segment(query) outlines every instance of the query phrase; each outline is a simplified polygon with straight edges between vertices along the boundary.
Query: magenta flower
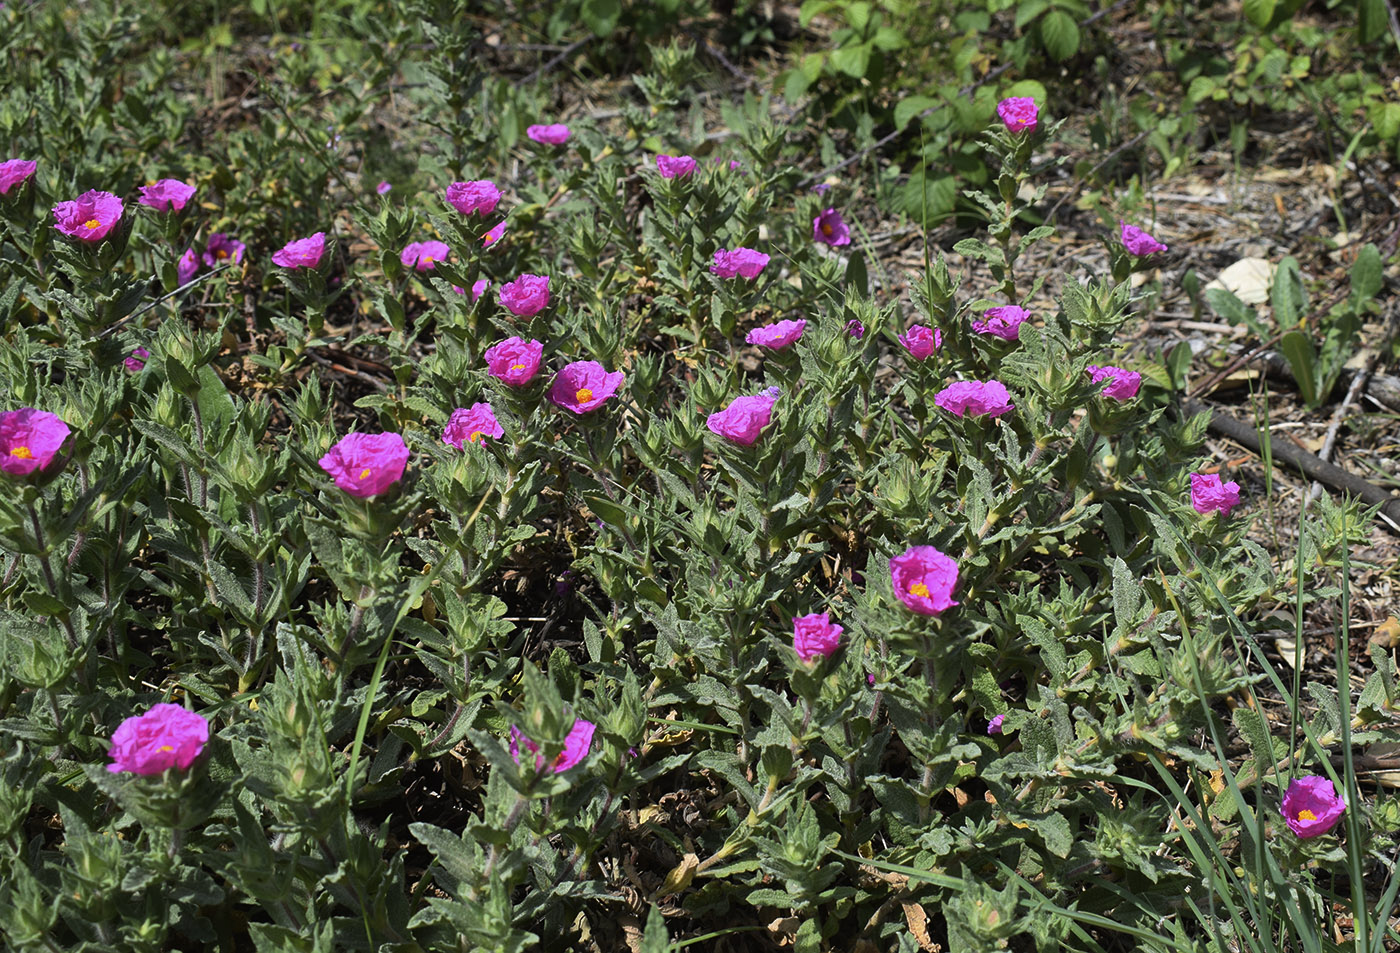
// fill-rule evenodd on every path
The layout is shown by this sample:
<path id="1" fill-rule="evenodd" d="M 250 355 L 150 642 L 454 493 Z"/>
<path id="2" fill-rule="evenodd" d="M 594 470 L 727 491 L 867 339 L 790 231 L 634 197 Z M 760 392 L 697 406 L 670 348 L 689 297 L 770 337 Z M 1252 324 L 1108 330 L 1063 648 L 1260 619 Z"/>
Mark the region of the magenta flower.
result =
<path id="1" fill-rule="evenodd" d="M 454 182 L 447 187 L 445 196 L 446 202 L 463 215 L 479 214 L 488 216 L 494 211 L 501 198 L 501 191 L 490 180 L 476 180 L 467 182 Z"/>
<path id="2" fill-rule="evenodd" d="M 696 168 L 696 160 L 688 155 L 672 156 L 661 154 L 656 157 L 656 165 L 662 177 L 667 179 L 690 176 Z"/>
<path id="3" fill-rule="evenodd" d="M 565 366 L 557 375 L 548 394 L 550 401 L 559 406 L 581 415 L 594 409 L 615 394 L 624 381 L 624 374 L 620 371 L 610 373 L 597 361 L 576 361 Z"/>
<path id="4" fill-rule="evenodd" d="M 376 191 L 378 195 L 384 195 L 391 191 L 392 187 L 391 183 L 386 180 L 381 180 L 376 187 Z"/>
<path id="5" fill-rule="evenodd" d="M 402 437 L 396 433 L 369 434 L 356 432 L 348 434 L 333 446 L 318 462 L 322 469 L 333 478 L 336 486 L 355 497 L 366 498 L 382 494 L 402 478 L 410 453 Z"/>
<path id="6" fill-rule="evenodd" d="M 1038 122 L 1038 109 L 1032 97 L 1010 97 L 999 101 L 997 108 L 997 112 L 1008 131 L 1013 133 L 1032 132 L 1036 129 Z"/>
<path id="7" fill-rule="evenodd" d="M 197 192 L 195 187 L 177 179 L 159 179 L 154 183 L 140 188 L 141 195 L 138 201 L 158 212 L 182 212 L 189 200 Z"/>
<path id="8" fill-rule="evenodd" d="M 757 277 L 770 261 L 770 256 L 745 247 L 739 247 L 732 250 L 721 248 L 714 253 L 714 259 L 710 269 L 713 274 L 726 279 L 740 276 L 751 280 Z"/>
<path id="9" fill-rule="evenodd" d="M 1014 409 L 1005 386 L 1000 382 L 995 380 L 984 382 L 974 380 L 954 382 L 934 396 L 937 406 L 959 417 L 965 414 L 975 416 L 984 415 L 995 417 Z"/>
<path id="10" fill-rule="evenodd" d="M 790 346 L 802 337 L 807 322 L 804 318 L 797 320 L 784 320 L 749 331 L 746 337 L 747 343 L 775 350 Z"/>
<path id="11" fill-rule="evenodd" d="M 325 232 L 318 232 L 309 237 L 291 241 L 272 255 L 273 264 L 290 269 L 306 268 L 314 269 L 319 266 L 325 252 Z"/>
<path id="12" fill-rule="evenodd" d="M 1218 510 L 1225 517 L 1240 501 L 1239 486 L 1237 482 L 1231 481 L 1222 484 L 1219 475 L 1191 473 L 1190 477 L 1192 507 L 1202 515 Z"/>
<path id="13" fill-rule="evenodd" d="M 827 208 L 813 219 L 813 236 L 815 241 L 832 246 L 842 246 L 850 244 L 850 230 L 839 212 L 833 208 Z"/>
<path id="14" fill-rule="evenodd" d="M 1127 224 L 1120 218 L 1120 239 L 1129 253 L 1139 257 L 1161 252 L 1166 252 L 1168 247 L 1140 228 Z"/>
<path id="15" fill-rule="evenodd" d="M 1031 316 L 1029 311 L 1014 305 L 991 308 L 983 312 L 983 320 L 972 322 L 972 328 L 975 332 L 994 336 L 1007 340 L 1018 340 L 1019 328 L 1022 323 Z"/>
<path id="16" fill-rule="evenodd" d="M 487 247 L 501 238 L 504 234 L 507 222 L 503 220 L 494 226 L 483 236 L 482 247 Z"/>
<path id="17" fill-rule="evenodd" d="M 127 772 L 147 776 L 160 774 L 171 768 L 187 770 L 200 754 L 209 740 L 210 726 L 205 717 L 175 704 L 158 702 L 142 715 L 126 718 L 114 732 L 108 754 L 113 762 L 106 767 L 109 773 Z"/>
<path id="18" fill-rule="evenodd" d="M 489 279 L 482 278 L 473 283 L 471 291 L 471 299 L 472 303 L 476 303 L 487 288 L 490 283 Z M 452 286 L 455 293 L 462 295 L 466 293 L 465 289 L 455 285 Z"/>
<path id="19" fill-rule="evenodd" d="M 223 233 L 212 233 L 207 242 L 202 258 L 205 264 L 211 268 L 227 262 L 241 264 L 246 245 Z"/>
<path id="20" fill-rule="evenodd" d="M 470 409 L 458 408 L 454 410 L 443 432 L 443 442 L 462 450 L 465 443 L 474 443 L 481 439 L 489 438 L 498 439 L 503 436 L 504 432 L 489 403 L 479 402 L 472 405 Z"/>
<path id="21" fill-rule="evenodd" d="M 596 726 L 591 722 L 577 718 L 565 740 L 563 749 L 549 767 L 551 773 L 562 773 L 583 761 L 588 755 Z M 510 755 L 519 764 L 519 751 L 522 746 L 531 753 L 537 753 L 540 747 L 522 733 L 517 726 L 512 726 L 510 734 Z M 536 754 L 536 771 L 544 770 L 543 756 Z"/>
<path id="22" fill-rule="evenodd" d="M 108 236 L 121 218 L 124 211 L 122 201 L 112 193 L 98 190 L 90 190 L 74 200 L 61 202 L 53 208 L 56 229 L 65 235 L 89 243 L 99 242 Z"/>
<path id="23" fill-rule="evenodd" d="M 898 336 L 898 340 L 915 360 L 924 361 L 941 347 L 941 330 L 935 329 L 931 330 L 924 326 L 916 324 L 911 326 L 906 332 Z"/>
<path id="24" fill-rule="evenodd" d="M 1328 833 L 1338 824 L 1347 806 L 1345 800 L 1336 794 L 1335 785 L 1326 777 L 1314 775 L 1296 778 L 1290 783 L 1282 800 L 1280 810 L 1290 830 L 1300 838 L 1308 839 Z"/>
<path id="25" fill-rule="evenodd" d="M 707 419 L 707 428 L 712 432 L 742 446 L 750 446 L 756 441 L 764 427 L 770 423 L 773 407 L 779 394 L 779 388 L 771 387 L 759 394 L 736 397 L 724 410 L 710 414 Z"/>
<path id="26" fill-rule="evenodd" d="M 539 369 L 543 347 L 542 343 L 536 340 L 525 341 L 518 337 L 511 337 L 488 348 L 485 353 L 489 373 L 509 386 L 520 387 L 527 385 L 535 376 Z"/>
<path id="27" fill-rule="evenodd" d="M 142 347 L 136 347 L 124 360 L 124 365 L 127 371 L 133 373 L 137 373 L 144 369 L 145 365 L 144 359 L 150 356 L 150 351 Z"/>
<path id="28" fill-rule="evenodd" d="M 177 263 L 177 277 L 179 284 L 183 285 L 188 283 L 200 269 L 200 260 L 191 246 L 183 253 Z"/>
<path id="29" fill-rule="evenodd" d="M 838 647 L 843 627 L 832 623 L 827 612 L 810 614 L 793 618 L 794 636 L 793 646 L 799 658 L 804 663 L 819 657 L 830 657 Z"/>
<path id="30" fill-rule="evenodd" d="M 564 124 L 549 124 L 547 125 L 530 125 L 526 131 L 527 137 L 533 141 L 544 144 L 553 145 L 561 145 L 570 138 L 570 128 Z"/>
<path id="31" fill-rule="evenodd" d="M 1137 395 L 1141 384 L 1141 374 L 1112 366 L 1101 366 L 1090 365 L 1086 369 L 1090 374 L 1092 383 L 1107 381 L 1101 392 L 1105 396 L 1116 401 L 1126 401 Z"/>
<path id="32" fill-rule="evenodd" d="M 38 164 L 33 160 L 12 159 L 0 163 L 0 195 L 6 195 L 13 189 L 24 184 L 27 180 L 33 176 Z"/>
<path id="33" fill-rule="evenodd" d="M 411 267 L 420 272 L 426 272 L 434 269 L 436 261 L 445 261 L 450 253 L 449 245 L 440 241 L 430 240 L 423 242 L 414 242 L 406 246 L 401 253 L 400 259 L 404 267 Z"/>
<path id="34" fill-rule="evenodd" d="M 954 560 L 934 547 L 925 545 L 912 547 L 902 554 L 890 559 L 891 578 L 895 594 L 910 610 L 922 615 L 935 615 L 959 603 L 951 598 L 958 581 L 958 566 Z"/>
<path id="35" fill-rule="evenodd" d="M 1005 718 L 1005 714 L 998 714 L 991 719 L 987 728 L 987 735 L 1003 734 L 1003 725 Z"/>
<path id="36" fill-rule="evenodd" d="M 67 424 L 55 414 L 30 408 L 22 408 L 17 410 L 0 412 L 0 471 L 11 476 L 25 476 L 48 467 L 71 431 Z"/>
<path id="37" fill-rule="evenodd" d="M 811 191 L 818 195 L 824 195 L 833 185 L 833 183 L 827 182 L 822 182 L 812 187 Z"/>
<path id="38" fill-rule="evenodd" d="M 531 317 L 543 310 L 550 302 L 549 277 L 530 274 L 522 274 L 515 280 L 502 285 L 498 297 L 499 302 L 515 315 L 521 317 Z"/>
<path id="39" fill-rule="evenodd" d="M 845 329 L 850 336 L 858 340 L 862 339 L 866 330 L 862 322 L 857 319 L 853 318 L 846 323 Z"/>

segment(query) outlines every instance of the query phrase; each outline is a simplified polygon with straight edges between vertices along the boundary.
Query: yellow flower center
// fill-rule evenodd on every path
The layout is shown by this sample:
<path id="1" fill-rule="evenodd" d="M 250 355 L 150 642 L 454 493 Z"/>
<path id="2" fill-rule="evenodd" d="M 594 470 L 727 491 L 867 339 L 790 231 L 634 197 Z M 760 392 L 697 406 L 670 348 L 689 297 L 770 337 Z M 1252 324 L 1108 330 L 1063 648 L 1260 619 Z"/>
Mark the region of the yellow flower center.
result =
<path id="1" fill-rule="evenodd" d="M 483 243 L 483 247 L 488 246 L 495 240 L 495 236 L 489 233 L 484 236 Z"/>
<path id="2" fill-rule="evenodd" d="M 508 369 L 512 371 L 522 370 L 526 369 L 526 365 L 522 364 L 515 364 Z"/>
<path id="3" fill-rule="evenodd" d="M 22 445 L 11 449 L 10 454 L 14 457 L 21 459 L 33 459 L 33 452 L 26 446 Z"/>
<path id="4" fill-rule="evenodd" d="M 160 752 L 169 752 L 174 751 L 174 746 L 166 745 L 156 749 Z"/>
<path id="5" fill-rule="evenodd" d="M 90 219 L 83 223 L 84 227 L 90 230 L 94 230 L 100 227 L 101 224 L 96 218 Z"/>
<path id="6" fill-rule="evenodd" d="M 361 472 L 359 476 L 360 480 L 366 479 L 371 473 L 371 468 L 364 468 Z"/>
<path id="7" fill-rule="evenodd" d="M 1300 820 L 1314 821 L 1318 819 L 1315 814 L 1310 810 L 1305 809 L 1298 812 L 1297 819 Z"/>
<path id="8" fill-rule="evenodd" d="M 224 259 L 229 257 L 229 252 L 224 249 L 219 249 L 215 254 L 216 258 L 220 259 Z"/>
<path id="9" fill-rule="evenodd" d="M 420 263 L 422 265 L 432 265 L 434 262 L 434 258 L 430 256 L 422 256 Z"/>
<path id="10" fill-rule="evenodd" d="M 927 586 L 921 582 L 916 582 L 909 587 L 909 593 L 917 597 L 926 598 L 930 596 L 930 592 Z"/>
<path id="11" fill-rule="evenodd" d="M 576 393 L 576 402 L 581 403 L 587 402 L 593 399 L 593 391 L 589 388 L 581 388 Z"/>
<path id="12" fill-rule="evenodd" d="M 484 432 L 485 431 L 477 430 L 471 432 L 468 438 L 468 442 L 473 443 L 477 442 L 478 438 L 483 436 Z"/>
<path id="13" fill-rule="evenodd" d="M 823 222 L 820 226 L 820 230 L 825 236 L 829 237 L 835 232 L 831 224 Z"/>

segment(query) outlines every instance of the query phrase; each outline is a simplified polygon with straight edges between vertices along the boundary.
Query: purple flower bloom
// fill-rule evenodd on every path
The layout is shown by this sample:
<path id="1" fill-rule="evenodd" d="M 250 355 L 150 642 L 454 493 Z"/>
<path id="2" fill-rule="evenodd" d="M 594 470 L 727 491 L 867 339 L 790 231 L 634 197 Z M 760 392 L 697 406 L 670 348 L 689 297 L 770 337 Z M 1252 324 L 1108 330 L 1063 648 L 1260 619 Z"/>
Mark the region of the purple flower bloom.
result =
<path id="1" fill-rule="evenodd" d="M 34 173 L 38 164 L 33 160 L 12 159 L 0 163 L 0 195 L 6 195 L 13 189 L 24 184 Z"/>
<path id="2" fill-rule="evenodd" d="M 454 182 L 447 187 L 445 196 L 446 202 L 463 215 L 479 214 L 489 215 L 494 211 L 501 198 L 501 191 L 490 180 L 476 180 L 467 182 Z"/>
<path id="3" fill-rule="evenodd" d="M 494 226 L 483 236 L 482 247 L 487 247 L 501 238 L 504 234 L 507 221 L 503 220 Z"/>
<path id="4" fill-rule="evenodd" d="M 843 627 L 832 623 L 827 612 L 810 614 L 793 618 L 794 636 L 794 648 L 800 660 L 805 663 L 819 657 L 830 657 L 838 647 Z"/>
<path id="5" fill-rule="evenodd" d="M 1130 254 L 1141 257 L 1155 253 L 1168 251 L 1168 247 L 1140 228 L 1126 224 L 1123 220 L 1119 220 L 1120 228 L 1120 240 Z"/>
<path id="6" fill-rule="evenodd" d="M 941 329 L 930 329 L 924 326 L 916 324 L 911 326 L 906 332 L 898 336 L 898 340 L 915 360 L 924 361 L 941 347 Z"/>
<path id="7" fill-rule="evenodd" d="M 822 182 L 812 187 L 811 191 L 818 195 L 823 195 L 832 187 L 832 183 Z"/>
<path id="8" fill-rule="evenodd" d="M 1003 723 L 1005 718 L 1005 714 L 998 714 L 992 718 L 988 726 L 987 731 L 987 735 L 999 734 L 1003 734 Z"/>
<path id="9" fill-rule="evenodd" d="M 325 232 L 318 232 L 309 237 L 291 241 L 272 255 L 273 264 L 291 269 L 306 268 L 315 270 L 320 264 L 325 252 Z"/>
<path id="10" fill-rule="evenodd" d="M 577 361 L 566 365 L 556 376 L 548 395 L 551 402 L 576 414 L 582 415 L 596 408 L 616 393 L 625 379 L 622 371 L 609 372 L 597 361 Z"/>
<path id="11" fill-rule="evenodd" d="M 1091 383 L 1098 383 L 1107 379 L 1108 383 L 1101 389 L 1103 395 L 1116 401 L 1125 401 L 1134 397 L 1138 393 L 1141 383 L 1141 374 L 1112 366 L 1101 366 L 1089 365 L 1086 370 L 1091 374 Z"/>
<path id="12" fill-rule="evenodd" d="M 778 395 L 778 389 L 774 387 L 756 395 L 737 396 L 724 410 L 710 414 L 707 419 L 707 428 L 712 432 L 742 446 L 750 446 L 757 440 L 762 430 L 770 423 L 774 404 Z"/>
<path id="13" fill-rule="evenodd" d="M 406 267 L 411 267 L 420 272 L 425 272 L 433 269 L 437 261 L 445 261 L 450 253 L 449 245 L 440 241 L 430 240 L 428 241 L 411 243 L 404 248 L 400 255 L 401 263 Z"/>
<path id="14" fill-rule="evenodd" d="M 936 405 L 958 417 L 969 415 L 986 415 L 995 417 L 1014 409 L 1005 386 L 1000 382 L 995 380 L 984 382 L 974 380 L 954 382 L 934 396 Z"/>
<path id="15" fill-rule="evenodd" d="M 483 278 L 473 283 L 471 291 L 471 299 L 472 303 L 477 302 L 490 283 L 489 279 Z M 466 293 L 465 289 L 455 285 L 453 285 L 454 292 L 461 295 Z"/>
<path id="16" fill-rule="evenodd" d="M 833 208 L 827 208 L 813 219 L 813 236 L 815 241 L 832 246 L 842 246 L 850 244 L 850 230 L 839 212 Z"/>
<path id="17" fill-rule="evenodd" d="M 560 773 L 573 767 L 584 760 L 588 755 L 596 726 L 591 722 L 581 719 L 577 719 L 566 738 L 563 749 L 549 767 L 550 773 Z M 519 751 L 522 746 L 530 753 L 537 753 L 540 747 L 522 733 L 516 726 L 512 726 L 510 734 L 510 754 L 519 764 Z M 543 770 L 544 766 L 543 755 L 536 755 L 536 771 Z"/>
<path id="18" fill-rule="evenodd" d="M 775 350 L 788 347 L 802 337 L 807 322 L 804 318 L 797 320 L 784 320 L 749 331 L 746 337 L 747 343 Z"/>
<path id="19" fill-rule="evenodd" d="M 857 319 L 853 318 L 847 322 L 845 328 L 852 338 L 859 340 L 863 338 L 865 331 L 865 326 Z"/>
<path id="20" fill-rule="evenodd" d="M 223 233 L 212 233 L 209 237 L 202 258 L 205 264 L 210 267 L 215 267 L 226 262 L 241 263 L 246 246 L 242 243 Z"/>
<path id="21" fill-rule="evenodd" d="M 197 188 L 180 180 L 167 178 L 161 179 L 150 185 L 142 186 L 139 202 L 159 212 L 173 211 L 177 213 L 182 212 L 190 198 L 195 194 Z"/>
<path id="22" fill-rule="evenodd" d="M 386 180 L 380 181 L 376 187 L 376 193 L 382 196 L 386 194 L 394 187 Z"/>
<path id="23" fill-rule="evenodd" d="M 74 200 L 61 202 L 53 208 L 56 229 L 65 235 L 87 243 L 96 243 L 106 238 L 120 220 L 124 211 L 122 201 L 112 193 L 98 190 L 90 190 Z"/>
<path id="24" fill-rule="evenodd" d="M 509 386 L 520 387 L 527 385 L 539 370 L 543 346 L 538 340 L 525 341 L 518 337 L 511 337 L 488 348 L 484 354 L 490 374 Z"/>
<path id="25" fill-rule="evenodd" d="M 667 179 L 688 176 L 692 174 L 696 167 L 696 160 L 688 155 L 674 156 L 661 154 L 656 157 L 656 163 L 658 170 L 662 177 Z"/>
<path id="26" fill-rule="evenodd" d="M 461 450 L 466 443 L 474 443 L 481 439 L 489 438 L 498 439 L 503 436 L 504 432 L 489 403 L 477 402 L 470 409 L 458 408 L 454 410 L 443 432 L 443 442 Z"/>
<path id="27" fill-rule="evenodd" d="M 713 274 L 726 279 L 740 276 L 751 280 L 757 277 L 770 261 L 770 256 L 745 247 L 739 247 L 732 250 L 721 248 L 714 253 L 714 259 L 710 269 Z"/>
<path id="28" fill-rule="evenodd" d="M 1191 489 L 1191 500 L 1194 510 L 1203 515 L 1217 510 L 1225 517 L 1240 501 L 1240 488 L 1236 480 L 1222 483 L 1219 474 L 1203 474 L 1193 473 L 1190 475 Z"/>
<path id="29" fill-rule="evenodd" d="M 187 284 L 200 269 L 200 260 L 191 246 L 181 256 L 177 263 L 177 278 L 180 285 Z"/>
<path id="30" fill-rule="evenodd" d="M 210 732 L 208 719 L 172 703 L 158 703 L 143 714 L 125 719 L 113 734 L 108 754 L 113 762 L 106 767 L 109 773 L 129 772 L 140 775 L 158 775 L 171 768 L 186 770 L 198 758 L 208 741 Z"/>
<path id="31" fill-rule="evenodd" d="M 142 347 L 136 347 L 124 360 L 124 365 L 127 371 L 133 373 L 137 373 L 144 369 L 145 363 L 144 359 L 150 356 L 150 351 Z"/>
<path id="32" fill-rule="evenodd" d="M 975 332 L 994 336 L 1007 340 L 1018 340 L 1019 328 L 1022 323 L 1031 316 L 1029 311 L 1013 304 L 989 309 L 983 312 L 983 320 L 972 322 L 972 328 Z"/>
<path id="33" fill-rule="evenodd" d="M 333 446 L 318 462 L 322 469 L 333 478 L 337 487 L 355 497 L 366 498 L 382 494 L 402 478 L 410 453 L 402 437 L 396 433 L 365 434 L 367 433 L 349 433 Z"/>
<path id="34" fill-rule="evenodd" d="M 1000 101 L 997 107 L 997 112 L 1008 131 L 1013 133 L 1032 132 L 1036 129 L 1038 122 L 1038 109 L 1032 97 L 1010 97 Z"/>
<path id="35" fill-rule="evenodd" d="M 1345 800 L 1337 795 L 1334 784 L 1325 777 L 1315 775 L 1295 778 L 1290 784 L 1282 800 L 1280 810 L 1290 830 L 1299 837 L 1305 839 L 1320 836 L 1332 830 L 1340 820 L 1347 807 Z"/>
<path id="36" fill-rule="evenodd" d="M 530 274 L 522 274 L 515 280 L 502 285 L 498 297 L 499 302 L 515 315 L 519 317 L 531 317 L 543 310 L 550 302 L 549 277 Z"/>
<path id="37" fill-rule="evenodd" d="M 950 598 L 957 584 L 959 570 L 956 561 L 932 546 L 913 546 L 902 554 L 890 559 L 891 580 L 895 594 L 910 610 L 922 615 L 935 615 L 959 603 Z"/>
<path id="38" fill-rule="evenodd" d="M 559 145 L 567 141 L 570 136 L 570 128 L 564 124 L 549 124 L 547 125 L 530 125 L 526 131 L 527 137 L 536 142 L 551 145 Z"/>
<path id="39" fill-rule="evenodd" d="M 30 408 L 22 408 L 17 410 L 0 412 L 0 471 L 11 476 L 25 476 L 48 467 L 71 432 L 67 424 L 55 414 Z"/>

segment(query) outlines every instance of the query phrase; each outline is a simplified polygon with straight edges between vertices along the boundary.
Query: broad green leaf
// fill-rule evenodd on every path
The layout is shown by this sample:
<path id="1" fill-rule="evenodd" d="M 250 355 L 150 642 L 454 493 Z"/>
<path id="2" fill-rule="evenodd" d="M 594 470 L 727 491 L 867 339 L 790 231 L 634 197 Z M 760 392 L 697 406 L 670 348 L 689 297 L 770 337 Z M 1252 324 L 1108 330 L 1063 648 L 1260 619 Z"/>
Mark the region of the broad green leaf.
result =
<path id="1" fill-rule="evenodd" d="M 1246 17 L 1252 24 L 1260 29 L 1266 29 L 1272 21 L 1277 3 L 1276 0 L 1243 0 L 1243 11 Z"/>
<path id="2" fill-rule="evenodd" d="M 1360 303 L 1375 297 L 1383 288 L 1382 260 L 1378 248 L 1372 243 L 1368 243 L 1360 250 L 1350 273 L 1351 295 L 1354 302 Z"/>
<path id="3" fill-rule="evenodd" d="M 926 110 L 939 105 L 939 101 L 931 97 L 919 95 L 907 97 L 897 104 L 894 111 L 894 119 L 895 127 L 902 130 L 911 120 Z"/>
<path id="4" fill-rule="evenodd" d="M 1070 58 L 1078 52 L 1080 41 L 1079 27 L 1071 16 L 1061 10 L 1051 10 L 1040 22 L 1040 30 L 1042 41 L 1048 54 L 1057 61 L 1063 61 Z"/>
<path id="5" fill-rule="evenodd" d="M 1317 397 L 1317 356 L 1313 344 L 1303 332 L 1295 330 L 1284 335 L 1280 342 L 1280 350 L 1287 359 L 1305 403 L 1310 407 L 1315 405 Z"/>

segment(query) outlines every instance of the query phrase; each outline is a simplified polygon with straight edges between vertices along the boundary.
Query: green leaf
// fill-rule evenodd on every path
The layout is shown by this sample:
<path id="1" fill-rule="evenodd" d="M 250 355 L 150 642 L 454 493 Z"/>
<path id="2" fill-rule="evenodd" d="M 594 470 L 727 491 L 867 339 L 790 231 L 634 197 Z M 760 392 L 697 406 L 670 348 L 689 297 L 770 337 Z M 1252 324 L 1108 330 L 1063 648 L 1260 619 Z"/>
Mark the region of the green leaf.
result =
<path id="1" fill-rule="evenodd" d="M 1266 29 L 1270 24 L 1273 18 L 1277 4 L 1277 0 L 1243 0 L 1243 10 L 1246 17 L 1252 24 L 1260 29 Z"/>
<path id="2" fill-rule="evenodd" d="M 1188 88 L 1186 99 L 1187 103 L 1194 105 L 1212 96 L 1218 84 L 1216 77 L 1198 75 L 1191 82 Z"/>
<path id="3" fill-rule="evenodd" d="M 902 130 L 912 119 L 919 115 L 925 110 L 939 105 L 939 101 L 931 97 L 919 95 L 913 95 L 902 100 L 896 106 L 894 112 L 894 121 L 896 129 Z"/>
<path id="4" fill-rule="evenodd" d="M 1016 30 L 1021 30 L 1050 6 L 1049 0 L 1026 0 L 1017 6 L 1015 21 Z M 1012 95 L 1025 95 L 1023 94 L 1008 94 Z"/>
<path id="5" fill-rule="evenodd" d="M 1370 110 L 1368 117 L 1378 136 L 1384 143 L 1400 136 L 1400 103 L 1384 102 L 1373 105 Z"/>
<path id="6" fill-rule="evenodd" d="M 1387 28 L 1387 16 L 1385 0 L 1360 0 L 1358 7 L 1358 37 L 1363 44 L 1372 42 L 1380 38 L 1385 32 Z"/>
<path id="7" fill-rule="evenodd" d="M 1293 257 L 1288 256 L 1281 261 L 1276 271 L 1270 294 L 1270 301 L 1277 327 L 1284 330 L 1300 326 L 1306 317 L 1307 296 L 1303 286 L 1302 278 L 1298 263 Z"/>
<path id="8" fill-rule="evenodd" d="M 1080 35 L 1078 25 L 1071 16 L 1060 10 L 1051 10 L 1040 22 L 1041 39 L 1048 54 L 1057 61 L 1064 61 L 1077 53 L 1080 45 Z"/>
<path id="9" fill-rule="evenodd" d="M 864 254 L 857 253 L 850 256 L 845 276 L 845 282 L 848 287 L 853 288 L 862 295 L 868 294 L 868 273 Z"/>
<path id="10" fill-rule="evenodd" d="M 1073 845 L 1073 837 L 1068 819 L 1062 813 L 1052 812 L 1035 819 L 1031 824 L 1045 841 L 1047 849 L 1053 854 L 1061 858 L 1067 857 Z"/>
<path id="11" fill-rule="evenodd" d="M 1360 251 L 1350 273 L 1352 302 L 1360 303 L 1375 297 L 1383 288 L 1382 262 L 1378 247 L 1372 243 L 1368 243 Z"/>
<path id="12" fill-rule="evenodd" d="M 831 53 L 831 63 L 834 68 L 850 77 L 859 79 L 864 77 L 868 71 L 872 47 L 868 42 L 840 49 Z"/>
<path id="13" fill-rule="evenodd" d="M 1224 288 L 1209 288 L 1204 293 L 1204 298 L 1216 315 L 1233 324 L 1243 323 L 1249 327 L 1252 332 L 1262 339 L 1266 339 L 1271 336 L 1268 329 L 1259 319 L 1255 308 L 1239 299 L 1234 293 Z"/>
<path id="14" fill-rule="evenodd" d="M 638 953 L 669 953 L 671 947 L 663 916 L 656 905 L 652 903 L 648 914 L 641 943 L 638 948 Z"/>
<path id="15" fill-rule="evenodd" d="M 1284 335 L 1280 342 L 1280 349 L 1288 361 L 1301 394 L 1309 407 L 1315 406 L 1317 395 L 1317 357 L 1315 349 L 1311 341 L 1303 332 L 1295 330 Z"/>
<path id="16" fill-rule="evenodd" d="M 601 38 L 609 36 L 616 27 L 622 11 L 621 0 L 584 0 L 580 13 L 580 17 L 593 34 Z"/>

